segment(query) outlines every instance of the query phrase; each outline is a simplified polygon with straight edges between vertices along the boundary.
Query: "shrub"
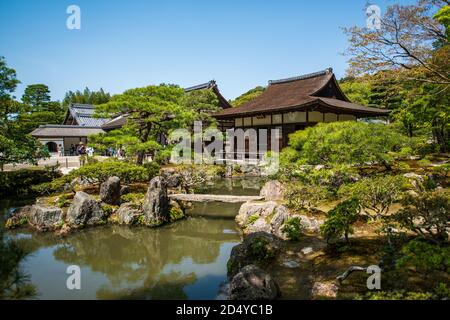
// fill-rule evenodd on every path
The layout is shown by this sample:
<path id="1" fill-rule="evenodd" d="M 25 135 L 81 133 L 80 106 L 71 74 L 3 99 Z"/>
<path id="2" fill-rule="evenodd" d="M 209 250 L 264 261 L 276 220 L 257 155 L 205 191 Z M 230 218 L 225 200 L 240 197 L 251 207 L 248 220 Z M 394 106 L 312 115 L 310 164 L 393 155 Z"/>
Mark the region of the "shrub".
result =
<path id="1" fill-rule="evenodd" d="M 376 177 L 366 178 L 349 185 L 345 185 L 339 190 L 339 194 L 344 197 L 358 199 L 362 208 L 370 215 L 374 215 L 377 219 L 388 212 L 391 205 L 400 198 L 406 179 L 402 176 L 378 176 Z"/>
<path id="2" fill-rule="evenodd" d="M 383 165 L 390 169 L 390 164 L 393 159 L 393 152 L 399 151 L 403 147 L 407 146 L 408 142 L 408 138 L 390 126 L 381 124 L 370 124 L 359 122 L 335 122 L 331 123 L 320 123 L 316 126 L 307 128 L 304 130 L 295 132 L 289 136 L 289 144 L 291 148 L 281 153 L 289 153 L 281 158 L 283 159 L 287 158 L 298 163 L 315 165 L 322 164 L 328 165 L 333 164 L 363 165 L 367 163 L 378 163 Z M 292 150 L 293 148 L 297 153 L 296 157 Z"/>
<path id="3" fill-rule="evenodd" d="M 448 237 L 447 230 L 450 226 L 450 193 L 447 191 L 440 191 L 436 192 L 425 192 L 417 196 L 407 195 L 402 201 L 403 208 L 391 216 L 388 220 L 398 223 L 401 227 L 413 232 L 427 239 L 438 243 L 448 241 Z"/>
<path id="4" fill-rule="evenodd" d="M 292 217 L 288 219 L 287 219 L 283 226 L 282 231 L 282 232 L 286 234 L 288 239 L 292 241 L 296 241 L 300 240 L 304 228 L 299 217 Z"/>
<path id="5" fill-rule="evenodd" d="M 144 201 L 145 194 L 143 193 L 129 193 L 121 196 L 121 201 L 124 202 L 128 202 L 139 205 L 142 205 Z"/>
<path id="6" fill-rule="evenodd" d="M 184 218 L 185 216 L 185 215 L 182 209 L 177 207 L 171 207 L 169 214 L 170 216 L 170 221 L 173 222 Z"/>
<path id="7" fill-rule="evenodd" d="M 426 273 L 432 271 L 437 271 L 450 272 L 450 247 L 446 246 L 441 246 L 416 239 L 411 241 L 401 249 L 402 257 L 397 262 L 397 268 L 414 267 L 417 271 Z"/>
<path id="8" fill-rule="evenodd" d="M 156 162 L 147 162 L 149 163 L 145 163 L 143 166 L 147 171 L 147 172 L 149 179 L 151 179 L 156 176 L 159 175 L 160 169 L 160 165 Z"/>
<path id="9" fill-rule="evenodd" d="M 166 148 L 168 149 L 163 149 L 156 151 L 156 153 L 153 160 L 158 164 L 161 165 L 165 165 L 169 163 L 170 162 L 172 149 L 170 148 Z"/>
<path id="10" fill-rule="evenodd" d="M 350 199 L 352 200 L 347 200 L 339 204 L 333 209 L 328 212 L 326 221 L 320 228 L 322 235 L 327 239 L 327 243 L 329 243 L 338 239 L 339 239 L 343 234 L 347 243 L 349 242 L 349 234 L 353 233 L 352 225 L 358 220 L 360 210 L 359 201 L 355 199 Z"/>
<path id="11" fill-rule="evenodd" d="M 145 167 L 130 163 L 113 159 L 109 159 L 105 161 L 86 165 L 76 170 L 74 170 L 69 174 L 73 179 L 78 177 L 91 183 L 96 183 L 94 182 L 102 183 L 112 176 L 116 176 L 120 178 L 122 182 L 128 183 L 132 182 L 147 181 L 152 177 L 150 170 Z"/>
<path id="12" fill-rule="evenodd" d="M 284 192 L 284 196 L 287 202 L 286 204 L 288 207 L 297 211 L 305 210 L 309 210 L 317 204 L 322 199 L 326 198 L 326 190 L 322 187 L 311 185 L 307 185 L 297 182 L 287 184 Z"/>
<path id="13" fill-rule="evenodd" d="M 43 183 L 47 183 L 61 176 L 61 174 L 57 166 L 52 166 L 52 167 L 24 169 L 13 171 L 0 172 L 0 197 L 13 196 L 22 196 L 33 195 L 37 193 L 33 186 Z"/>
<path id="14" fill-rule="evenodd" d="M 431 300 L 434 296 L 430 293 L 414 292 L 396 291 L 388 292 L 382 291 L 380 292 L 375 292 L 366 294 L 364 297 L 358 297 L 358 299 L 373 300 Z"/>

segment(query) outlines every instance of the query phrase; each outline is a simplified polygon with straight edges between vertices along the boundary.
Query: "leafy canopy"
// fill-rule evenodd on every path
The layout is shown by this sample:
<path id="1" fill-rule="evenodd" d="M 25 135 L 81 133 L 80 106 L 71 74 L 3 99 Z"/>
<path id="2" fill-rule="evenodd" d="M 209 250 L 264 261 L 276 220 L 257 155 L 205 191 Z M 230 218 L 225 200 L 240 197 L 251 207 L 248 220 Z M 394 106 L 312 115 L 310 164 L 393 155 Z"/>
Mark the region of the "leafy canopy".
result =
<path id="1" fill-rule="evenodd" d="M 340 164 L 359 165 L 363 165 L 367 163 L 380 163 L 388 167 L 393 158 L 392 152 L 397 151 L 403 146 L 407 145 L 408 141 L 405 137 L 392 127 L 381 124 L 370 124 L 359 122 L 336 122 L 332 123 L 322 123 L 304 130 L 295 132 L 289 136 L 289 148 L 283 152 L 287 157 L 286 161 L 295 162 L 300 164 L 319 165 L 336 165 Z"/>

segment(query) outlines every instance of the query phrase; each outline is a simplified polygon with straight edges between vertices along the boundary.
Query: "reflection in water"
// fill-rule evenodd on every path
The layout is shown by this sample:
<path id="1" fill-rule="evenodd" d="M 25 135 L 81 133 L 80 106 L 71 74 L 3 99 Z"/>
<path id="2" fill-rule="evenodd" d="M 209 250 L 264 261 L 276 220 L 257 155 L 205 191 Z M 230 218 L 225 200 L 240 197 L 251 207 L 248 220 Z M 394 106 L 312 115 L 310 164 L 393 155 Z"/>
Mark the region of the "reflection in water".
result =
<path id="1" fill-rule="evenodd" d="M 232 247 L 240 241 L 240 234 L 233 219 L 238 211 L 240 204 L 209 203 L 196 205 L 191 212 L 201 214 L 158 229 L 117 226 L 107 226 L 83 230 L 64 238 L 57 237 L 52 234 L 40 233 L 24 229 L 7 233 L 14 238 L 21 238 L 20 242 L 31 254 L 22 265 L 25 271 L 31 275 L 31 281 L 37 287 L 40 299 L 213 299 L 217 295 L 220 286 L 226 279 L 226 266 Z M 261 184 L 260 180 L 223 179 L 208 186 L 206 192 L 216 194 L 258 195 Z M 68 290 L 66 286 L 67 277 L 66 270 L 69 265 L 79 265 L 81 269 L 81 290 Z M 0 203 L 0 220 L 15 206 L 10 203 Z"/>
<path id="2" fill-rule="evenodd" d="M 74 299 L 78 298 L 95 299 L 212 299 L 217 293 L 220 283 L 226 280 L 226 264 L 232 247 L 241 240 L 233 220 L 194 218 L 190 218 L 172 225 L 156 229 L 142 228 L 130 228 L 122 226 L 108 226 L 92 229 L 88 229 L 64 238 L 59 238 L 52 235 L 32 232 L 32 237 L 21 240 L 34 252 L 24 265 L 41 294 L 38 298 Z M 81 290 L 66 290 L 66 268 L 70 265 L 79 265 L 81 269 Z"/>

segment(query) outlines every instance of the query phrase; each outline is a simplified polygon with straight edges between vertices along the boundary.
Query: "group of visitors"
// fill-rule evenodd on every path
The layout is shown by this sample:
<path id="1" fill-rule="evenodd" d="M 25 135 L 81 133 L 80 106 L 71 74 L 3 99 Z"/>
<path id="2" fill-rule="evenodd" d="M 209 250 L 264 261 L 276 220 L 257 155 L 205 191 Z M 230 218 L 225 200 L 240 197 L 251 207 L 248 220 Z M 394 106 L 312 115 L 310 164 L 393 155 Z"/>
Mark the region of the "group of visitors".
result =
<path id="1" fill-rule="evenodd" d="M 81 143 L 77 145 L 71 144 L 71 146 L 69 150 L 70 156 L 77 156 L 87 154 L 92 157 L 94 153 L 94 149 L 91 147 L 87 147 L 83 144 L 85 143 L 79 142 Z"/>

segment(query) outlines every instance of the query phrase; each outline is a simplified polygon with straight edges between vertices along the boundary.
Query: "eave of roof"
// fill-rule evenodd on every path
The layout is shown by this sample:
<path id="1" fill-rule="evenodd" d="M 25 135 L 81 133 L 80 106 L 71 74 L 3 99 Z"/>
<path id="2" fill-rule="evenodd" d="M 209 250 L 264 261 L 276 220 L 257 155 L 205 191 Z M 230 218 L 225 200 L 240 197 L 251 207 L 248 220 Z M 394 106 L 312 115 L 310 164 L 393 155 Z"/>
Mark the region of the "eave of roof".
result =
<path id="1" fill-rule="evenodd" d="M 296 110 L 303 110 L 307 107 L 316 105 L 326 109 L 340 113 L 347 113 L 356 114 L 362 116 L 381 116 L 389 114 L 389 110 L 367 107 L 352 103 L 349 100 L 341 90 L 333 73 L 331 68 L 322 71 L 295 77 L 278 80 L 271 80 L 266 90 L 258 97 L 238 107 L 222 110 L 212 115 L 219 119 L 225 119 L 240 116 L 249 116 L 261 114 L 270 114 L 276 112 L 288 112 Z M 333 98 L 326 98 L 319 96 L 320 93 L 331 81 L 342 96 L 342 100 Z"/>
<path id="2" fill-rule="evenodd" d="M 80 126 L 72 125 L 42 125 L 31 132 L 32 137 L 86 137 L 90 135 L 105 132 L 101 128 L 97 127 Z"/>

